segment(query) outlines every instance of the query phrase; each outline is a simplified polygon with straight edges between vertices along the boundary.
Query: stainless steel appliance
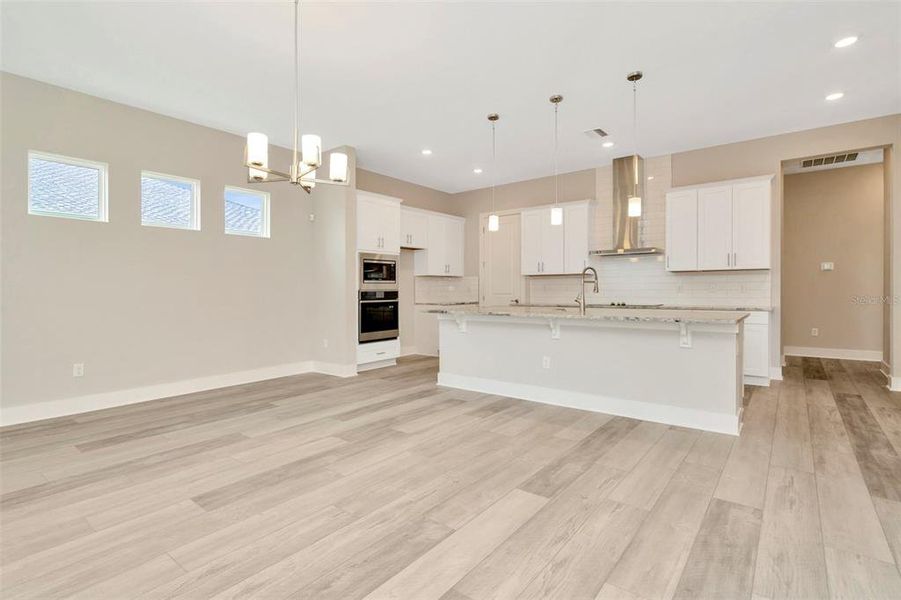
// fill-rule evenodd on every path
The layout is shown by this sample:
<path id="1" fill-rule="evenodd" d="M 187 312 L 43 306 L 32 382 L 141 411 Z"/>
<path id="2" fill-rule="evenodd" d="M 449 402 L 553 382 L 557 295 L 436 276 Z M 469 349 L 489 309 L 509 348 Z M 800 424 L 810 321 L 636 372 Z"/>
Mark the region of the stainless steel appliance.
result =
<path id="1" fill-rule="evenodd" d="M 641 217 L 629 217 L 629 200 L 634 197 L 642 198 L 644 194 L 644 178 L 643 159 L 637 155 L 615 158 L 612 165 L 613 177 L 613 237 L 614 248 L 590 251 L 592 255 L 603 256 L 629 256 L 660 253 L 660 248 L 645 246 L 640 225 Z"/>
<path id="2" fill-rule="evenodd" d="M 384 290 L 397 290 L 397 256 L 377 254 L 361 253 L 359 270 L 360 276 L 360 291 Z"/>
<path id="3" fill-rule="evenodd" d="M 399 307 L 398 292 L 395 286 L 395 290 L 361 290 L 359 298 L 359 343 L 396 339 L 399 334 Z"/>

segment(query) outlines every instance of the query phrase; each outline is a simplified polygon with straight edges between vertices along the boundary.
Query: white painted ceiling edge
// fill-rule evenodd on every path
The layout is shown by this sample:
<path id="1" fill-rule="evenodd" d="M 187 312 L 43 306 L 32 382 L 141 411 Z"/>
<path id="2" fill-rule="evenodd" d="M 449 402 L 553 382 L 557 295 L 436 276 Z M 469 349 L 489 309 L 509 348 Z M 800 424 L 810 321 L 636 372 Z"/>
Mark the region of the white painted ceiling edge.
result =
<path id="1" fill-rule="evenodd" d="M 556 92 L 566 97 L 560 109 L 560 173 L 592 168 L 633 151 L 631 89 L 624 76 L 636 68 L 646 73 L 639 85 L 638 152 L 653 156 L 901 112 L 900 3 L 761 3 L 320 3 L 304 4 L 301 17 L 302 131 L 320 133 L 326 146 L 355 146 L 360 167 L 451 193 L 490 184 L 490 133 L 486 114 L 499 111 L 497 182 L 519 181 L 552 174 L 553 111 L 547 97 Z M 1 3 L 3 70 L 237 134 L 262 130 L 274 144 L 290 147 L 291 118 L 292 4 L 288 2 L 141 2 Z M 607 131 L 616 145 L 608 150 L 582 132 L 597 126 Z M 853 33 L 861 41 L 845 49 L 833 48 L 834 41 Z M 825 102 L 825 95 L 836 90 L 846 93 L 838 102 Z"/>

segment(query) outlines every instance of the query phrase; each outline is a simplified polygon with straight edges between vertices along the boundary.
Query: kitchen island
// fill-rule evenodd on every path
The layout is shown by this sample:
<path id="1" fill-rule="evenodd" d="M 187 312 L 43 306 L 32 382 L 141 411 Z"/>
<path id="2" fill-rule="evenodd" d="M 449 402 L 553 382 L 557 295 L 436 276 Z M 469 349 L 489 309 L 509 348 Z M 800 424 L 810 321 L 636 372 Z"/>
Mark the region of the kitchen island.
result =
<path id="1" fill-rule="evenodd" d="M 435 310 L 439 313 L 439 385 L 465 389 L 657 422 L 737 435 L 740 429 L 743 388 L 742 377 L 742 348 L 743 322 L 749 313 L 735 311 L 602 308 L 589 308 L 583 316 L 577 308 L 529 307 L 449 307 Z"/>

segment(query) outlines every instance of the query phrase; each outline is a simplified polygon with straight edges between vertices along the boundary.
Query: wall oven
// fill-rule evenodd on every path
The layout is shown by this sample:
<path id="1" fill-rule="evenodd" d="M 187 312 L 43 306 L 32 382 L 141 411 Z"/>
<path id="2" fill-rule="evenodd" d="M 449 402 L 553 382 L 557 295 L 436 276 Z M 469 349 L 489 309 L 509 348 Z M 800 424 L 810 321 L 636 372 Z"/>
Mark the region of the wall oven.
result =
<path id="1" fill-rule="evenodd" d="M 399 304 L 397 289 L 374 291 L 361 290 L 359 300 L 359 342 L 363 343 L 384 340 L 396 339 L 399 334 Z"/>
<path id="2" fill-rule="evenodd" d="M 397 256 L 361 253 L 360 258 L 360 289 L 365 291 L 370 290 L 397 290 Z"/>

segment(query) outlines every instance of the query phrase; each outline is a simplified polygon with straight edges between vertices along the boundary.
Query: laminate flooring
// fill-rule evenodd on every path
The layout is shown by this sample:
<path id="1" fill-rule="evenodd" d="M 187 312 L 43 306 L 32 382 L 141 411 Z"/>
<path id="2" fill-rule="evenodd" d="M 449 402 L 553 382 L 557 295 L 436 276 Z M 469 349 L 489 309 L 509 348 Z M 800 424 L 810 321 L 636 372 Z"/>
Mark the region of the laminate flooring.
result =
<path id="1" fill-rule="evenodd" d="M 505 598 L 584 600 L 691 598 L 901 598 L 901 395 L 888 392 L 875 363 L 792 358 L 781 381 L 768 388 L 747 388 L 743 433 L 736 437 L 438 387 L 436 359 L 410 356 L 395 366 L 344 380 L 311 373 L 0 429 L 0 594 L 5 599 L 30 598 L 334 598 L 475 600 Z"/>

